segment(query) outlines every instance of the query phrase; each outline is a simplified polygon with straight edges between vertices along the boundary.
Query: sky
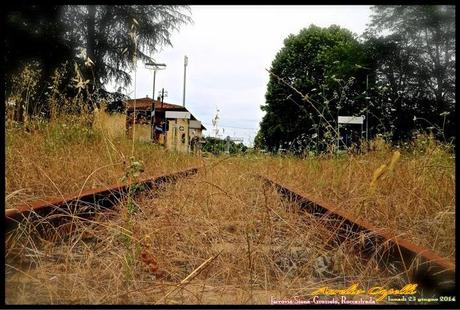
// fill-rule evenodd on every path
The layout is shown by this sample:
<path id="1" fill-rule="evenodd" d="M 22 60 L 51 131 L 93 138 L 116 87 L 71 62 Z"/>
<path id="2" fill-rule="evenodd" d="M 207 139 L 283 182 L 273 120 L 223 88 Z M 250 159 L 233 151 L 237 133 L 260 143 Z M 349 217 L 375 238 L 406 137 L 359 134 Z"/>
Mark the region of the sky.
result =
<path id="1" fill-rule="evenodd" d="M 276 55 L 283 46 L 284 39 L 290 34 L 298 34 L 300 30 L 313 24 L 322 28 L 335 24 L 347 29 L 358 35 L 362 34 L 370 20 L 370 6 L 312 6 L 308 5 L 300 6 L 204 6 L 190 5 L 193 23 L 181 26 L 179 30 L 172 33 L 171 40 L 172 46 L 165 46 L 152 56 L 156 62 L 167 64 L 166 69 L 157 72 L 155 89 L 156 97 L 163 87 L 167 93 L 164 102 L 182 105 L 183 96 L 184 68 L 184 55 L 188 57 L 186 80 L 185 107 L 208 128 L 204 135 L 215 136 L 212 120 L 219 109 L 218 134 L 222 137 L 228 136 L 243 139 L 244 144 L 251 145 L 257 132 L 264 113 L 260 108 L 265 102 L 265 94 L 269 76 L 267 71 Z M 153 81 L 153 71 L 146 68 L 143 63 L 139 63 L 136 71 L 132 73 L 132 78 L 137 82 L 127 89 L 127 94 L 132 98 L 152 97 Z M 115 85 L 108 88 L 119 88 Z"/>

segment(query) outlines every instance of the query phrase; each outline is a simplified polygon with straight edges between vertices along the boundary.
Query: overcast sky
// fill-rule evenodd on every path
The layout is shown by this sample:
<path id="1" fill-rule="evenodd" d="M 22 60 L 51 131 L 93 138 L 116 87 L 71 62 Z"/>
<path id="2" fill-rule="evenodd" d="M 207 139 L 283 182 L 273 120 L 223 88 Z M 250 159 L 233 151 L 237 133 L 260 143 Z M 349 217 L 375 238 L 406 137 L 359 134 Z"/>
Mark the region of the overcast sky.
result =
<path id="1" fill-rule="evenodd" d="M 183 26 L 172 35 L 172 47 L 165 47 L 153 57 L 157 62 L 167 64 L 167 69 L 157 72 L 156 81 L 156 96 L 163 87 L 169 93 L 166 102 L 182 105 L 184 64 L 184 55 L 188 56 L 185 105 L 207 128 L 206 135 L 214 136 L 212 120 L 216 113 L 216 108 L 220 109 L 219 116 L 220 134 L 241 137 L 247 145 L 252 143 L 264 113 L 259 107 L 265 102 L 266 87 L 269 77 L 267 71 L 276 54 L 283 46 L 283 40 L 290 34 L 298 34 L 301 29 L 313 24 L 324 27 L 335 24 L 348 29 L 357 35 L 362 35 L 370 18 L 370 6 L 200 6 L 192 5 L 191 12 L 194 23 Z M 136 74 L 136 87 L 132 86 L 127 91 L 130 98 L 152 97 L 153 71 L 147 70 L 143 64 L 139 64 Z"/>

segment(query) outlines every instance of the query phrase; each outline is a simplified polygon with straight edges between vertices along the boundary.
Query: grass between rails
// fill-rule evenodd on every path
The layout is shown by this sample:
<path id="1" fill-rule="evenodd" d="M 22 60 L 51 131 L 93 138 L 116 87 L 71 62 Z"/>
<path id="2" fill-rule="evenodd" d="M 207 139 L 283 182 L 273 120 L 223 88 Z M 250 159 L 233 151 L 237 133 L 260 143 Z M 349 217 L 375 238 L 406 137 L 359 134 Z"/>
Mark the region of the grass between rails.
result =
<path id="1" fill-rule="evenodd" d="M 7 208 L 31 199 L 77 192 L 83 189 L 117 183 L 126 172 L 131 156 L 144 162 L 144 177 L 173 171 L 207 163 L 209 168 L 193 178 L 170 186 L 161 196 L 141 195 L 134 200 L 140 212 L 130 217 L 124 200 L 120 205 L 118 213 L 94 221 L 90 226 L 79 224 L 79 231 L 70 239 L 62 236 L 51 242 L 32 238 L 33 226 L 25 225 L 11 236 L 7 245 L 7 303 L 154 303 L 163 298 L 162 303 L 269 303 L 269 296 L 282 297 L 302 296 L 309 289 L 324 285 L 341 288 L 351 281 L 358 281 L 363 288 L 373 284 L 399 288 L 400 277 L 385 277 L 375 271 L 372 260 L 366 264 L 356 263 L 347 243 L 338 248 L 326 249 L 324 243 L 328 236 L 318 225 L 288 210 L 292 208 L 270 189 L 265 189 L 249 173 L 261 173 L 315 198 L 334 203 L 340 208 L 369 221 L 378 227 L 390 228 L 415 243 L 432 249 L 442 255 L 453 259 L 455 255 L 455 165 L 451 150 L 427 137 L 421 137 L 401 152 L 401 157 L 392 171 L 386 171 L 377 179 L 375 192 L 370 191 L 370 182 L 375 171 L 390 160 L 394 151 L 380 141 L 375 151 L 360 155 L 344 155 L 336 157 L 313 157 L 302 159 L 283 156 L 252 155 L 205 159 L 184 154 L 170 153 L 143 141 L 148 134 L 145 128 L 137 130 L 135 142 L 124 136 L 124 117 L 97 114 L 93 128 L 87 128 L 85 118 L 63 118 L 48 124 L 35 123 L 29 130 L 6 128 L 6 196 Z M 220 253 L 191 283 L 170 293 L 172 289 L 198 266 L 217 253 Z M 156 267 L 146 265 L 141 256 L 145 249 L 148 258 L 154 259 Z"/>
<path id="2" fill-rule="evenodd" d="M 139 212 L 131 216 L 127 212 L 125 202 L 120 203 L 118 211 L 101 225 L 78 225 L 79 229 L 69 238 L 60 239 L 57 246 L 46 241 L 35 242 L 26 233 L 20 243 L 11 245 L 7 254 L 7 301 L 14 303 L 113 303 L 222 304 L 268 304 L 272 296 L 277 299 L 297 297 L 307 299 L 312 291 L 322 286 L 347 287 L 354 283 L 365 289 L 378 285 L 389 287 L 401 287 L 405 278 L 399 275 L 389 276 L 377 268 L 376 260 L 362 261 L 352 253 L 350 241 L 339 246 L 330 243 L 331 234 L 315 219 L 293 212 L 297 207 L 280 198 L 273 188 L 265 187 L 237 161 L 224 161 L 213 168 L 202 170 L 198 175 L 169 186 L 163 192 L 140 195 L 135 199 Z M 198 275 L 178 288 L 173 289 L 210 257 L 216 257 Z M 21 265 L 33 264 L 32 268 L 23 268 L 24 274 L 16 272 L 19 257 L 25 258 Z"/>

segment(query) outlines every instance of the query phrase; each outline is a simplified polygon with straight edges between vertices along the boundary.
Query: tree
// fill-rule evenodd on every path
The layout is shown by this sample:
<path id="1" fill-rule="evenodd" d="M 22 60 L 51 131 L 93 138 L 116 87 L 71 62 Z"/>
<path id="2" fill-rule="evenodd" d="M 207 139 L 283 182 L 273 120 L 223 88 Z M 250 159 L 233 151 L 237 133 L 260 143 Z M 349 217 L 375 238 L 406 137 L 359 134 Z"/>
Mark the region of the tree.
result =
<path id="1" fill-rule="evenodd" d="M 66 60 L 70 59 L 72 54 L 72 46 L 62 38 L 64 26 L 60 18 L 60 11 L 58 7 L 49 5 L 30 5 L 28 6 L 22 6 L 10 7 L 5 20 L 5 35 L 4 64 L 5 74 L 8 76 L 18 73 L 23 66 L 33 61 L 39 62 L 45 72 L 51 75 L 52 71 Z"/>
<path id="2" fill-rule="evenodd" d="M 228 149 L 230 154 L 235 154 L 242 153 L 246 152 L 248 148 L 242 143 L 237 144 L 233 141 L 229 141 L 218 138 L 212 137 L 204 137 L 205 143 L 202 149 L 204 152 L 208 152 L 217 155 L 225 152 L 227 148 L 227 144 L 228 142 L 229 149 Z"/>
<path id="3" fill-rule="evenodd" d="M 260 132 L 259 130 L 254 139 L 254 149 L 260 150 L 265 148 L 266 143 L 264 140 L 264 139 L 263 135 L 261 131 Z"/>
<path id="4" fill-rule="evenodd" d="M 290 35 L 284 42 L 284 46 L 278 53 L 272 63 L 270 79 L 267 86 L 266 99 L 266 104 L 261 107 L 266 113 L 260 125 L 260 130 L 257 136 L 258 148 L 262 142 L 269 151 L 274 151 L 280 148 L 287 148 L 298 152 L 314 145 L 315 150 L 324 150 L 336 137 L 332 127 L 336 127 L 338 111 L 343 115 L 355 115 L 364 109 L 365 71 L 361 69 L 367 65 L 363 49 L 352 33 L 347 30 L 334 25 L 327 28 L 322 28 L 312 25 L 308 28 L 302 29 L 298 35 Z M 309 100 L 305 100 L 298 92 L 308 96 Z"/>
<path id="5" fill-rule="evenodd" d="M 403 5 L 399 6 L 377 6 L 373 7 L 372 21 L 366 35 L 367 41 L 366 45 L 372 58 L 377 82 L 380 87 L 380 98 L 389 98 L 385 105 L 389 106 L 394 112 L 394 141 L 410 137 L 410 133 L 417 125 L 412 119 L 425 119 L 422 123 L 424 128 L 435 127 L 439 129 L 437 133 L 445 133 L 447 137 L 454 135 L 455 97 L 455 7 L 447 5 L 422 5 L 412 6 Z M 377 36 L 383 31 L 389 32 L 387 36 Z"/>
<path id="6" fill-rule="evenodd" d="M 89 5 L 81 6 L 65 6 L 64 22 L 67 26 L 66 38 L 73 42 L 85 58 L 90 58 L 91 70 L 86 71 L 86 76 L 91 79 L 94 88 L 103 88 L 104 84 L 112 80 L 125 86 L 131 84 L 131 78 L 128 71 L 135 68 L 135 59 L 142 61 L 152 61 L 150 54 L 158 50 L 160 46 L 171 45 L 171 32 L 178 29 L 180 25 L 191 22 L 191 18 L 181 11 L 190 9 L 186 6 L 158 5 Z"/>
<path id="7" fill-rule="evenodd" d="M 48 87 L 55 70 L 64 62 L 73 58 L 73 52 L 71 43 L 64 40 L 62 36 L 64 30 L 64 26 L 61 20 L 61 12 L 59 7 L 50 5 L 20 5 L 18 6 L 10 6 L 5 15 L 4 59 L 5 81 L 5 93 L 7 98 L 14 95 L 16 112 L 15 117 L 17 121 L 22 121 L 24 109 L 30 116 L 38 111 L 38 105 L 46 101 Z M 29 88 L 26 95 L 22 92 L 25 88 Z M 32 81 L 34 86 L 33 92 L 31 88 Z"/>
<path id="8" fill-rule="evenodd" d="M 128 71 L 135 68 L 135 60 L 151 61 L 150 53 L 156 51 L 163 45 L 171 45 L 170 35 L 173 30 L 177 30 L 179 26 L 192 19 L 181 11 L 189 8 L 185 6 L 148 5 L 118 6 L 103 5 L 97 6 L 80 6 L 22 5 L 10 7 L 6 14 L 5 54 L 4 59 L 6 78 L 6 97 L 10 98 L 13 89 L 20 93 L 18 97 L 28 97 L 16 102 L 17 115 L 22 115 L 24 109 L 30 114 L 46 111 L 49 99 L 58 94 L 60 99 L 73 98 L 84 88 L 81 98 L 91 106 L 91 100 L 96 99 L 96 105 L 101 98 L 110 100 L 113 96 L 104 89 L 104 84 L 111 80 L 127 85 L 132 81 Z M 32 98 L 29 90 L 23 92 L 24 85 L 20 84 L 24 72 L 39 72 L 30 79 L 36 81 L 36 96 Z M 52 87 L 54 91 L 47 91 Z M 61 80 L 57 81 L 57 75 Z"/>

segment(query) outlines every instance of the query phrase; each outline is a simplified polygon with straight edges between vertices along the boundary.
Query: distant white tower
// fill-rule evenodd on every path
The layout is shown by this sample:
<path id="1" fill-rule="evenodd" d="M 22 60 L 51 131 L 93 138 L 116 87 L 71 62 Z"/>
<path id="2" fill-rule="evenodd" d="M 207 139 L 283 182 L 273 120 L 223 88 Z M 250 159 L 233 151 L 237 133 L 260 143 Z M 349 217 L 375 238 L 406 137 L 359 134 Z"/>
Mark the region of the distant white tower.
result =
<path id="1" fill-rule="evenodd" d="M 219 134 L 218 122 L 220 118 L 219 117 L 219 110 L 216 106 L 216 114 L 214 118 L 212 119 L 212 123 L 213 127 L 214 137 L 217 138 Z"/>

